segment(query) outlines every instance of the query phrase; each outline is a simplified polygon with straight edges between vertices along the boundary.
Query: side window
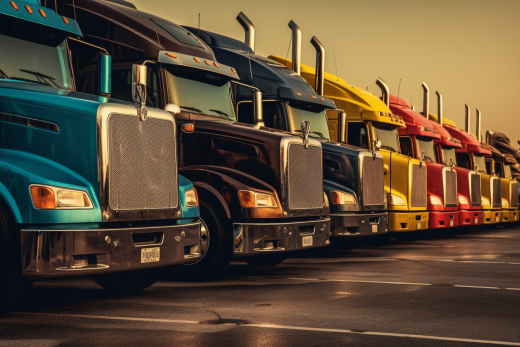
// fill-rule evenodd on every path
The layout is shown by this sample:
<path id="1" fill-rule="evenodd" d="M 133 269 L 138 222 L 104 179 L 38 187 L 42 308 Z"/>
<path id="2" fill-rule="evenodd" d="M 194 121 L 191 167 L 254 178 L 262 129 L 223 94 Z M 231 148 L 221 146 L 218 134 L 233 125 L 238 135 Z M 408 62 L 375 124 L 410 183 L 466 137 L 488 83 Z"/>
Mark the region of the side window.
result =
<path id="1" fill-rule="evenodd" d="M 284 118 L 283 111 L 281 107 L 279 102 L 263 101 L 263 117 L 266 127 L 282 130 L 284 129 Z M 253 102 L 242 102 L 238 104 L 237 121 L 243 123 L 254 124 Z"/>
<path id="2" fill-rule="evenodd" d="M 469 154 L 467 153 L 456 153 L 457 166 L 471 170 L 472 167 Z"/>
<path id="3" fill-rule="evenodd" d="M 492 174 L 493 172 L 492 167 L 491 163 L 492 165 L 491 161 L 487 161 L 486 159 L 486 170 L 488 174 Z"/>
<path id="4" fill-rule="evenodd" d="M 365 123 L 361 122 L 348 122 L 347 143 L 356 146 L 363 148 L 369 149 L 369 141 L 367 128 Z"/>
<path id="5" fill-rule="evenodd" d="M 436 163 L 442 163 L 441 160 L 442 157 L 440 151 L 440 146 L 434 145 L 434 148 Z M 445 162 L 442 164 L 447 165 L 447 163 Z"/>
<path id="6" fill-rule="evenodd" d="M 251 102 L 241 102 L 238 104 L 237 111 L 237 121 L 242 123 L 253 124 L 254 124 L 254 120 L 253 103 Z"/>
<path id="7" fill-rule="evenodd" d="M 125 64 L 117 64 L 120 66 L 114 65 L 112 71 L 112 97 L 116 99 L 127 101 L 133 103 L 132 92 L 132 78 L 131 65 Z M 149 66 L 148 65 L 147 88 L 147 106 L 156 107 L 156 108 L 160 107 L 160 82 L 157 70 Z"/>
<path id="8" fill-rule="evenodd" d="M 414 154 L 412 142 L 411 138 L 407 137 L 401 137 L 399 138 L 401 150 L 401 154 L 405 155 L 409 157 L 414 157 Z"/>
<path id="9" fill-rule="evenodd" d="M 502 167 L 502 163 L 500 162 L 495 162 L 495 174 L 499 177 L 504 177 Z"/>

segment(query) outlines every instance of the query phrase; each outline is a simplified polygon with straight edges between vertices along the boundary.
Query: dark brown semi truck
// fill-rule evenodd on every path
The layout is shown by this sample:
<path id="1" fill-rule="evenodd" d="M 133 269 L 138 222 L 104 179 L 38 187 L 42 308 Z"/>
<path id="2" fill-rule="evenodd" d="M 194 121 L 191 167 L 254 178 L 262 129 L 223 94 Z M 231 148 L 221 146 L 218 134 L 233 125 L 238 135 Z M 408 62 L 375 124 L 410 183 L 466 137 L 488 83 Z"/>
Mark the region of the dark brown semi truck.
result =
<path id="1" fill-rule="evenodd" d="M 191 180 L 197 189 L 204 226 L 201 235 L 203 257 L 184 269 L 187 275 L 209 277 L 226 267 L 234 255 L 254 265 L 274 265 L 285 259 L 287 252 L 304 248 L 321 247 L 329 244 L 330 224 L 328 201 L 324 196 L 321 142 L 314 139 L 295 136 L 283 131 L 237 123 L 231 97 L 232 82 L 241 83 L 235 69 L 216 62 L 212 49 L 185 29 L 167 20 L 139 11 L 131 3 L 88 0 L 58 2 L 58 13 L 76 18 L 82 29 L 84 43 L 72 42 L 70 48 L 77 91 L 97 94 L 97 56 L 102 48 L 112 56 L 112 98 L 130 102 L 144 101 L 141 107 L 142 117 L 146 117 L 146 106 L 156 107 L 172 112 L 180 129 L 178 136 L 179 173 Z M 129 95 L 129 84 L 136 79 L 136 74 L 147 75 L 143 85 L 147 95 Z M 261 92 L 251 89 L 252 93 L 261 100 Z M 261 115 L 261 103 L 256 103 L 256 112 Z"/>

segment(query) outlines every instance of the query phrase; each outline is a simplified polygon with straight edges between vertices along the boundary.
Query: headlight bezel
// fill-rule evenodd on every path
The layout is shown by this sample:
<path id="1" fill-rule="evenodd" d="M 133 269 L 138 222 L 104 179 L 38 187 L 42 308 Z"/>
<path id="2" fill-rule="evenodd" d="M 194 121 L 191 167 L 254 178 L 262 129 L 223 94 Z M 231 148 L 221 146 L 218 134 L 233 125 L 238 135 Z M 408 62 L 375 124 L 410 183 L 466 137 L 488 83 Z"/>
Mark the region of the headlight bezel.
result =
<path id="1" fill-rule="evenodd" d="M 278 208 L 278 204 L 276 199 L 274 195 L 269 193 L 253 191 L 251 190 L 239 190 L 238 195 L 239 201 L 242 208 Z M 259 197 L 266 199 L 270 198 L 272 205 L 258 206 Z M 253 201 L 253 206 L 249 202 Z M 249 198 L 253 197 L 253 200 Z"/>
<path id="2" fill-rule="evenodd" d="M 190 188 L 185 190 L 184 193 L 184 203 L 186 208 L 200 207 L 199 206 L 199 201 L 197 192 L 194 186 Z M 192 192 L 194 196 L 192 196 L 190 197 L 190 201 L 188 201 L 188 197 L 189 193 L 191 195 Z M 196 201 L 194 202 L 193 203 L 193 198 Z"/>
<path id="3" fill-rule="evenodd" d="M 357 205 L 357 201 L 355 195 L 351 193 L 337 190 L 333 191 L 330 191 L 331 200 L 330 202 L 335 205 Z M 349 198 L 349 201 L 346 201 L 345 198 Z"/>
<path id="4" fill-rule="evenodd" d="M 393 194 L 389 194 L 389 199 L 388 205 L 391 206 L 406 206 L 406 200 L 402 197 L 398 195 Z"/>
<path id="5" fill-rule="evenodd" d="M 428 195 L 428 203 L 433 206 L 443 206 L 443 202 L 441 198 L 437 196 L 433 195 Z"/>
<path id="6" fill-rule="evenodd" d="M 88 193 L 84 190 L 69 188 L 40 184 L 31 184 L 29 187 L 29 192 L 34 208 L 38 210 L 89 210 L 94 208 L 92 201 Z M 64 202 L 74 198 L 84 201 L 82 206 Z M 63 194 L 77 195 L 74 197 L 68 196 L 63 196 Z M 41 194 L 45 192 L 45 196 Z M 60 201 L 60 195 L 62 196 Z"/>

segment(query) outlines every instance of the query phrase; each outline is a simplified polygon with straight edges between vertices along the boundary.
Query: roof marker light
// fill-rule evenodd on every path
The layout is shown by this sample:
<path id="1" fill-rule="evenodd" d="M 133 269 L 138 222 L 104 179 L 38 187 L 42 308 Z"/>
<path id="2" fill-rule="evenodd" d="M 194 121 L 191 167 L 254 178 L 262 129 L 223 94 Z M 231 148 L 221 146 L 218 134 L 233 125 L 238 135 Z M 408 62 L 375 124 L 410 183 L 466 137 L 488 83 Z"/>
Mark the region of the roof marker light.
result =
<path id="1" fill-rule="evenodd" d="M 333 104 L 335 104 L 335 102 L 333 101 L 330 102 Z"/>
<path id="2" fill-rule="evenodd" d="M 325 99 L 324 98 L 320 98 L 321 101 L 325 101 Z"/>
<path id="3" fill-rule="evenodd" d="M 43 18 L 46 18 L 47 17 L 45 12 L 41 9 L 39 9 L 39 12 Z"/>
<path id="4" fill-rule="evenodd" d="M 200 63 L 200 60 L 198 58 L 194 57 L 194 60 L 198 63 Z"/>
<path id="5" fill-rule="evenodd" d="M 15 2 L 11 1 L 10 2 L 11 6 L 17 11 L 18 11 L 18 7 Z"/>
<path id="6" fill-rule="evenodd" d="M 211 66 L 211 62 L 210 62 L 206 60 L 204 61 L 206 65 Z"/>
<path id="7" fill-rule="evenodd" d="M 31 6 L 25 5 L 25 7 L 28 13 L 32 15 L 33 13 L 32 9 L 29 7 Z"/>
<path id="8" fill-rule="evenodd" d="M 169 52 L 166 52 L 165 54 L 170 57 L 172 58 L 176 58 L 178 57 L 174 54 Z"/>
<path id="9" fill-rule="evenodd" d="M 231 68 L 231 71 L 236 74 L 237 74 L 236 70 L 233 68 Z"/>
<path id="10" fill-rule="evenodd" d="M 296 93 L 297 96 L 301 96 L 303 94 L 299 93 Z"/>
<path id="11" fill-rule="evenodd" d="M 69 25 L 69 22 L 67 18 L 66 17 L 62 17 L 62 18 L 66 25 Z"/>
<path id="12" fill-rule="evenodd" d="M 215 62 L 213 63 L 215 67 L 219 68 L 220 67 L 219 64 L 218 64 Z"/>
<path id="13" fill-rule="evenodd" d="M 316 99 L 316 96 L 312 96 L 311 95 L 312 99 Z"/>

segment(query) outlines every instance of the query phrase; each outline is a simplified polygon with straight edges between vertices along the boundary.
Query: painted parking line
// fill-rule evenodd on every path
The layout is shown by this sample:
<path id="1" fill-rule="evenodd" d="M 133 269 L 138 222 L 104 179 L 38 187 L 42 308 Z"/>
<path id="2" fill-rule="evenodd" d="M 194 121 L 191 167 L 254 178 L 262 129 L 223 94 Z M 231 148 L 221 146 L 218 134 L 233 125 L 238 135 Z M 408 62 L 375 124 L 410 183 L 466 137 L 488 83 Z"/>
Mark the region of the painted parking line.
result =
<path id="1" fill-rule="evenodd" d="M 403 282 L 381 281 L 354 280 L 340 279 L 321 279 L 303 278 L 299 278 L 293 277 L 291 278 L 286 278 L 289 280 L 307 281 L 314 282 L 338 282 L 361 283 L 384 284 L 402 285 L 417 286 L 437 286 L 454 287 L 465 288 L 488 289 L 515 290 L 520 290 L 520 288 L 506 288 L 500 287 L 478 286 L 463 285 L 443 284 L 437 284 L 419 283 Z"/>
<path id="2" fill-rule="evenodd" d="M 383 332 L 363 331 L 344 329 L 316 328 L 312 327 L 290 326 L 270 324 L 260 324 L 250 323 L 248 324 L 237 324 L 236 327 L 249 327 L 267 329 L 290 330 L 316 332 L 323 332 L 362 335 L 374 336 L 395 337 L 411 338 L 427 340 L 449 341 L 458 342 L 475 343 L 495 345 L 499 345 L 520 346 L 520 342 L 514 342 L 490 340 L 471 339 L 425 335 L 408 334 Z M 33 316 L 44 316 L 70 318 L 81 318 L 105 320 L 134 321 L 176 324 L 200 324 L 200 322 L 188 320 L 154 319 L 152 318 L 125 317 L 68 314 L 46 313 L 14 312 L 10 314 Z"/>
<path id="3" fill-rule="evenodd" d="M 331 263 L 347 263 L 351 262 L 355 263 L 364 262 L 374 262 L 407 261 L 417 261 L 440 262 L 465 263 L 486 264 L 501 264 L 516 265 L 520 265 L 520 262 L 495 261 L 479 260 L 470 260 L 448 259 L 415 258 L 371 258 L 355 257 L 357 258 L 333 259 L 329 259 L 325 260 L 321 259 L 305 259 L 295 258 L 288 260 L 284 261 L 285 264 L 297 264 L 306 263 L 310 264 Z"/>

